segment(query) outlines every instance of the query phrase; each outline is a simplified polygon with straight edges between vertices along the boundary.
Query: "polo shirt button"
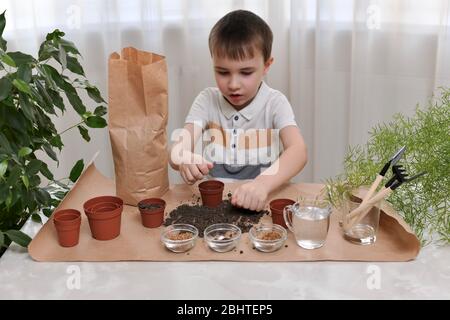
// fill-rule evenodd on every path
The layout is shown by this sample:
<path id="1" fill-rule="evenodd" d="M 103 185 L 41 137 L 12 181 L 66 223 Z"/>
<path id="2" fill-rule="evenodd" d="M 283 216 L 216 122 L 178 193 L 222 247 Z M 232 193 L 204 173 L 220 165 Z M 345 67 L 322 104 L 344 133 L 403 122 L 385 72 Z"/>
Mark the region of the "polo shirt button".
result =
<path id="1" fill-rule="evenodd" d="M 236 121 L 240 118 L 236 115 L 235 117 L 234 117 L 235 122 Z"/>
<path id="2" fill-rule="evenodd" d="M 232 144 L 232 145 L 233 150 L 236 146 L 235 144 Z"/>
<path id="3" fill-rule="evenodd" d="M 233 134 L 236 135 L 237 134 L 237 130 L 235 129 L 233 129 Z"/>

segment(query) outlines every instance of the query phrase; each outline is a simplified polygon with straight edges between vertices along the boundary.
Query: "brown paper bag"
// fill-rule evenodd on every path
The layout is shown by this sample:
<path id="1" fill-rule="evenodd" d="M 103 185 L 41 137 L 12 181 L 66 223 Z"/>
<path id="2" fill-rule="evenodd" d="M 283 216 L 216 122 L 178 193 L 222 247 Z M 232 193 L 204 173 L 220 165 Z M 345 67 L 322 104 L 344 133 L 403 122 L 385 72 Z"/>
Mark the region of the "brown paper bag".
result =
<path id="1" fill-rule="evenodd" d="M 114 52 L 109 58 L 109 132 L 111 141 L 115 170 L 117 196 L 121 197 L 126 204 L 135 205 L 141 200 L 150 197 L 161 197 L 168 189 L 168 157 L 166 127 L 168 119 L 167 67 L 165 57 L 153 53 L 142 51 L 130 47 L 122 49 L 122 56 Z"/>

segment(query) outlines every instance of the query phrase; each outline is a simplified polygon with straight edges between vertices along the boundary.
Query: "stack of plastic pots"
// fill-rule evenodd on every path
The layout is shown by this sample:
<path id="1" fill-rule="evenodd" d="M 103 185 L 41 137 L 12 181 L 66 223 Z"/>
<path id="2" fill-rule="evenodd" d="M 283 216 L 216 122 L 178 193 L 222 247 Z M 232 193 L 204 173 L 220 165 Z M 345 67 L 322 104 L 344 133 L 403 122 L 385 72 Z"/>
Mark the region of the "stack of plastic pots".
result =
<path id="1" fill-rule="evenodd" d="M 85 213 L 88 218 L 89 224 L 93 238 L 100 240 L 110 240 L 115 238 L 120 235 L 121 220 L 121 216 L 123 209 L 123 199 L 113 196 L 99 196 L 91 199 L 85 202 L 83 206 Z"/>
<path id="2" fill-rule="evenodd" d="M 64 210 L 60 210 L 55 213 L 53 218 L 55 227 L 57 231 L 58 239 L 59 244 L 64 247 L 71 247 L 77 245 L 79 241 L 79 237 L 81 221 L 81 214 L 78 210 L 72 209 L 66 209 Z"/>

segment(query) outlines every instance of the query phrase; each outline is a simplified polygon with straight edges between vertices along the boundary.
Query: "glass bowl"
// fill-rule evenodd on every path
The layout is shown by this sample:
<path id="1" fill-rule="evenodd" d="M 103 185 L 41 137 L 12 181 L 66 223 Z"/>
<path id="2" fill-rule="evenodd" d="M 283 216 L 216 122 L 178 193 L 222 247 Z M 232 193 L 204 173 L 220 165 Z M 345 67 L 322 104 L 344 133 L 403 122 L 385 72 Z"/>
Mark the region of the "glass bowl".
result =
<path id="1" fill-rule="evenodd" d="M 259 224 L 252 227 L 249 232 L 249 237 L 255 248 L 260 251 L 265 252 L 273 252 L 281 248 L 285 242 L 287 238 L 287 232 L 285 228 L 277 224 Z"/>
<path id="2" fill-rule="evenodd" d="M 209 225 L 204 231 L 204 239 L 208 246 L 213 250 L 217 252 L 226 252 L 231 250 L 236 247 L 238 243 L 241 236 L 241 229 L 235 225 L 231 224 L 223 223 Z"/>
<path id="3" fill-rule="evenodd" d="M 195 226 L 187 224 L 174 224 L 165 228 L 161 235 L 161 240 L 164 245 L 171 251 L 179 253 L 188 251 L 195 246 L 195 243 L 198 237 L 198 230 Z"/>

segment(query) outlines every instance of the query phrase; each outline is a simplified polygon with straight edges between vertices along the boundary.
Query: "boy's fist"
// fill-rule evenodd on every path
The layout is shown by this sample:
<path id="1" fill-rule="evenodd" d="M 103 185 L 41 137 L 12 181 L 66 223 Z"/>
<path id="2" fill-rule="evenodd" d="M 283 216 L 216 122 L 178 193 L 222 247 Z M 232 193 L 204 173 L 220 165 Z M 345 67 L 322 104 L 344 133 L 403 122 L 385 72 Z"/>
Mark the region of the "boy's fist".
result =
<path id="1" fill-rule="evenodd" d="M 192 163 L 183 163 L 179 165 L 179 170 L 182 177 L 184 181 L 188 184 L 194 184 L 196 181 L 201 180 L 209 173 L 209 170 L 213 168 L 213 163 L 207 161 L 199 155 L 193 153 L 193 159 Z"/>
<path id="2" fill-rule="evenodd" d="M 263 184 L 253 181 L 242 185 L 235 190 L 231 199 L 231 204 L 237 206 L 256 211 L 261 211 L 265 206 L 269 192 Z"/>

